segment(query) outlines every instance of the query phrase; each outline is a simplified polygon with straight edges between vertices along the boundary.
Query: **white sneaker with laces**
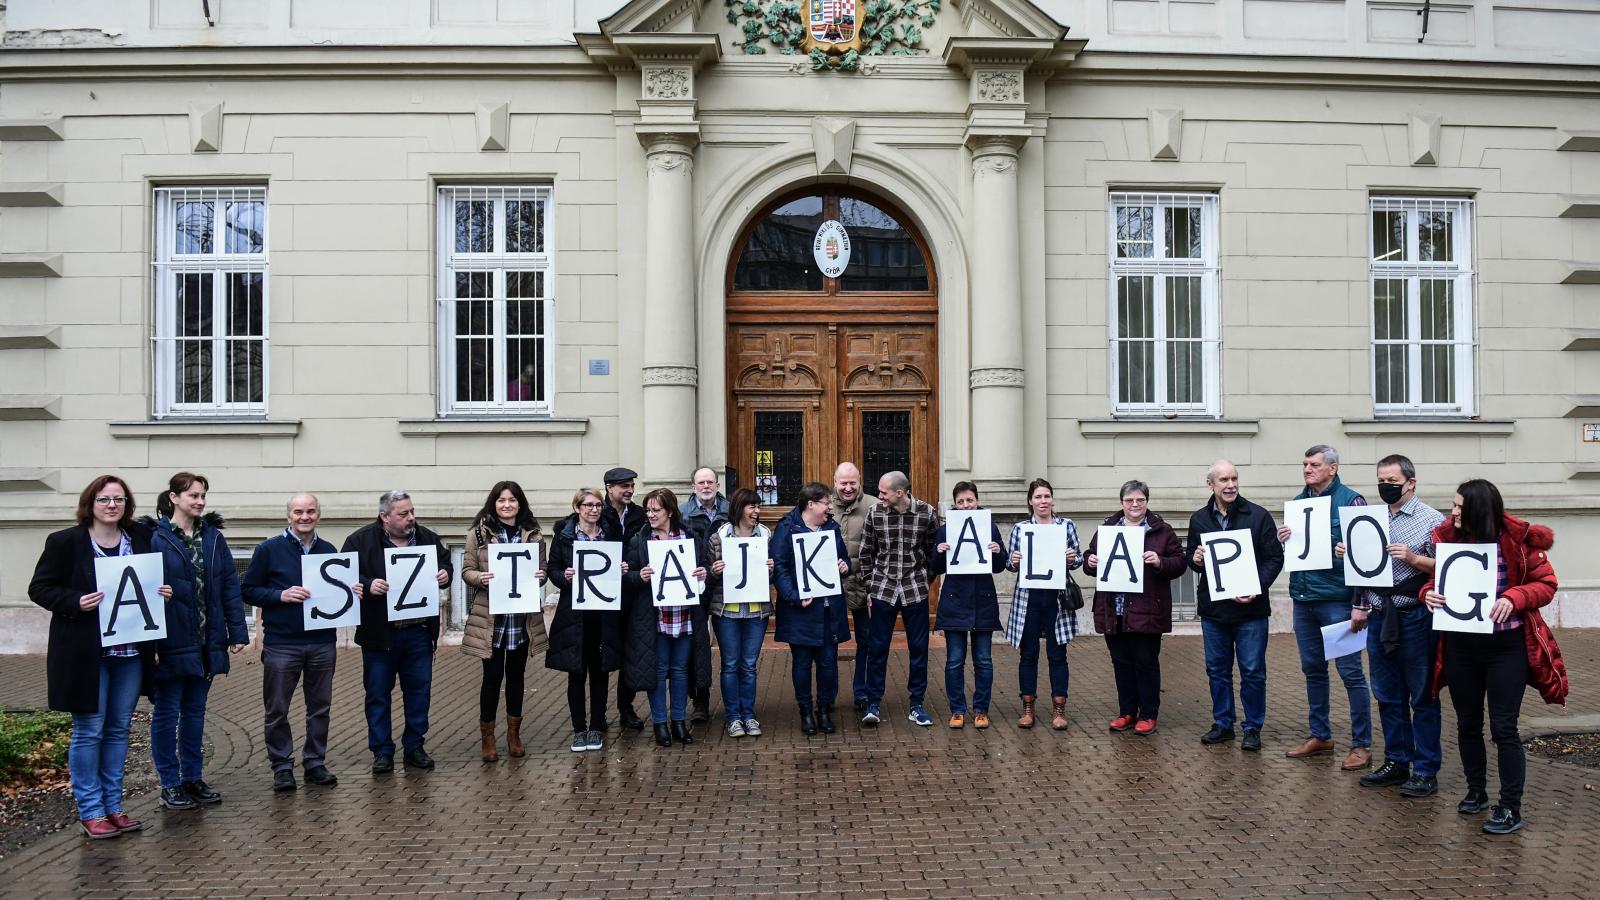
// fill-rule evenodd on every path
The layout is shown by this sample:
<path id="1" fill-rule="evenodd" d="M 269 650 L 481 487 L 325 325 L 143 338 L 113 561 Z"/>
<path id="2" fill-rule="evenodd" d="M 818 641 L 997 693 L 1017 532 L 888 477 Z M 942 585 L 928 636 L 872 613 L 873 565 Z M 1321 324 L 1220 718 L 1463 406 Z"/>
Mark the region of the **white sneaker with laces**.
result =
<path id="1" fill-rule="evenodd" d="M 752 737 L 760 736 L 762 732 L 760 724 L 755 718 L 744 719 L 744 735 Z"/>

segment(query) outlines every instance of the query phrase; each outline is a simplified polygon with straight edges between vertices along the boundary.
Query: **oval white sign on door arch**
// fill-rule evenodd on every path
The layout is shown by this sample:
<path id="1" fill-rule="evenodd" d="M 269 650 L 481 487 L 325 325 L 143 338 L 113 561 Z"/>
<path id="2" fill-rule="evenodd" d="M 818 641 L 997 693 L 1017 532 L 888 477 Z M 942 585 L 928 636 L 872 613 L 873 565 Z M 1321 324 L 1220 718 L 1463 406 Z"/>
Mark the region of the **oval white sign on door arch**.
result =
<path id="1" fill-rule="evenodd" d="M 828 277 L 839 277 L 848 265 L 851 253 L 850 238 L 844 226 L 837 220 L 828 220 L 819 227 L 814 240 L 814 258 L 821 272 Z"/>

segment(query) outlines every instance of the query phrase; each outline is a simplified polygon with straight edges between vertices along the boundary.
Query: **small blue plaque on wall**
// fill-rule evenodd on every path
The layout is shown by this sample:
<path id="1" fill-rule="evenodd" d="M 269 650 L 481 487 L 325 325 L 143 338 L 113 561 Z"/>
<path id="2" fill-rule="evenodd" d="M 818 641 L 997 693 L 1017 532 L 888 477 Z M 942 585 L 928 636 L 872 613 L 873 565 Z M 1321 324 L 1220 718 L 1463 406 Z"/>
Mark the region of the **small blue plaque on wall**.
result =
<path id="1" fill-rule="evenodd" d="M 590 359 L 588 362 L 588 374 L 602 376 L 610 374 L 610 361 L 607 359 Z"/>

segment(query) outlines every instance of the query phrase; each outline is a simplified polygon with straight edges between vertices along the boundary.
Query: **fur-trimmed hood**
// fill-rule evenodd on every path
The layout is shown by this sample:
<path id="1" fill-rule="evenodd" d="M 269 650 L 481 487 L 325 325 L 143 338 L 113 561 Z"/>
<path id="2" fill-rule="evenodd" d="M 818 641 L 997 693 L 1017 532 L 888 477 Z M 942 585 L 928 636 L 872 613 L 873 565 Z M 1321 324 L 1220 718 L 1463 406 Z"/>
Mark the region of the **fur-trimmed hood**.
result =
<path id="1" fill-rule="evenodd" d="M 1502 523 L 1503 532 L 1513 543 L 1521 544 L 1534 551 L 1547 551 L 1553 546 L 1554 536 L 1552 529 L 1523 520 L 1509 513 L 1504 513 Z M 1441 542 L 1456 542 L 1460 537 L 1451 518 L 1447 517 L 1436 530 L 1436 535 Z"/>
<path id="2" fill-rule="evenodd" d="M 202 517 L 202 521 L 219 531 L 226 530 L 226 519 L 218 512 L 206 512 Z M 144 515 L 135 520 L 135 523 L 154 530 L 159 526 L 161 519 L 170 519 L 164 515 L 160 519 L 148 515 Z"/>

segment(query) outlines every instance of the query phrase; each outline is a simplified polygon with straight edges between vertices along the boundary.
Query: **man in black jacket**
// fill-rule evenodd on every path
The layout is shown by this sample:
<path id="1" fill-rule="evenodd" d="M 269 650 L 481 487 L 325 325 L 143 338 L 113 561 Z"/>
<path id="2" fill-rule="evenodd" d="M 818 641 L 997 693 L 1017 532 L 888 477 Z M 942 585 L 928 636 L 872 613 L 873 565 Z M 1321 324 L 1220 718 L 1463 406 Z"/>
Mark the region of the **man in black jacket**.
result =
<path id="1" fill-rule="evenodd" d="M 621 535 L 620 539 L 625 546 L 638 531 L 645 527 L 646 521 L 643 508 L 632 502 L 637 474 L 627 467 L 616 467 L 607 471 L 604 476 L 607 504 L 602 516 L 603 525 L 607 532 Z M 623 675 L 618 673 L 617 704 L 621 726 L 641 732 L 645 724 L 634 710 L 634 700 L 639 691 L 624 682 Z M 634 592 L 624 585 L 622 622 L 628 622 Z M 624 647 L 627 640 L 624 635 Z"/>
<path id="2" fill-rule="evenodd" d="M 406 766 L 427 770 L 435 765 L 423 746 L 428 727 L 433 655 L 439 638 L 440 620 L 436 615 L 393 622 L 388 621 L 390 590 L 403 591 L 404 585 L 391 585 L 386 578 L 385 549 L 393 547 L 435 546 L 438 566 L 434 579 L 442 589 L 453 577 L 449 550 L 434 532 L 416 523 L 413 503 L 406 491 L 392 490 L 380 496 L 378 520 L 352 533 L 343 544 L 342 552 L 358 552 L 363 593 L 361 621 L 354 638 L 363 651 L 365 701 L 370 749 L 374 755 L 372 771 L 377 774 L 392 772 L 395 747 L 392 738 L 391 707 L 393 688 L 398 677 L 402 693 L 405 726 L 402 741 Z"/>
<path id="3" fill-rule="evenodd" d="M 1239 473 L 1232 463 L 1222 458 L 1211 465 L 1206 478 L 1213 497 L 1190 517 L 1187 546 L 1190 567 L 1200 575 L 1196 590 L 1198 614 L 1202 621 L 1206 666 L 1212 698 L 1214 725 L 1200 740 L 1209 745 L 1234 739 L 1235 711 L 1232 678 L 1235 654 L 1240 672 L 1240 700 L 1244 709 L 1242 750 L 1260 751 L 1260 731 L 1264 723 L 1266 698 L 1266 653 L 1270 607 L 1268 589 L 1283 569 L 1283 551 L 1270 513 L 1239 495 Z M 1212 601 L 1206 578 L 1206 552 L 1200 541 L 1206 533 L 1245 529 L 1251 533 L 1261 592 L 1252 596 Z"/>

